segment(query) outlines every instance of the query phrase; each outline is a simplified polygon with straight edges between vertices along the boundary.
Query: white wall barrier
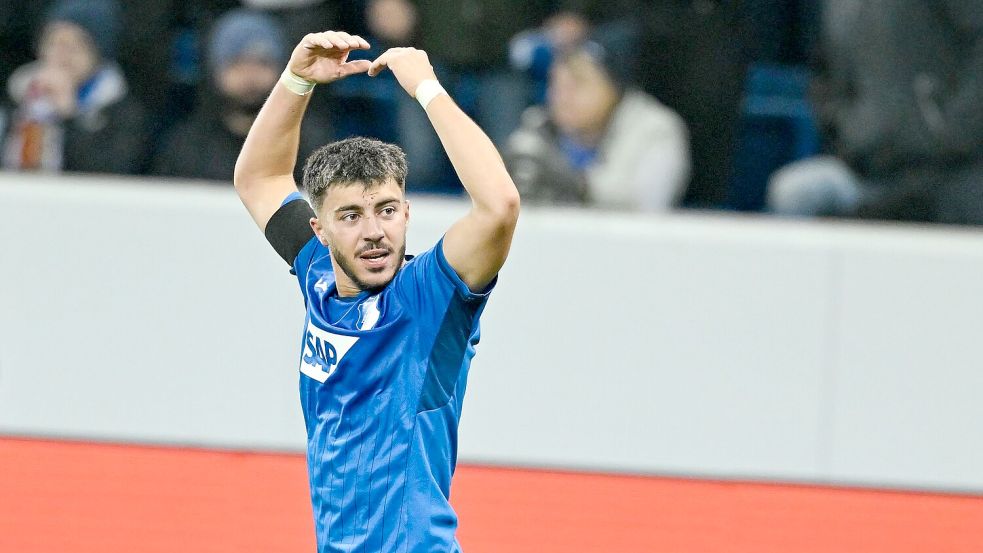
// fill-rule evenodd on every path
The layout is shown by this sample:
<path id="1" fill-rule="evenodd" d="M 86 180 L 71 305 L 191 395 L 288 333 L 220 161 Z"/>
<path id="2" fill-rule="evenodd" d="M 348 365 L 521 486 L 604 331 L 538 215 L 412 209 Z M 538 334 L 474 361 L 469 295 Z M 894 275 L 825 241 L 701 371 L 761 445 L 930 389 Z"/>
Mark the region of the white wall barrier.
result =
<path id="1" fill-rule="evenodd" d="M 606 470 L 983 491 L 983 235 L 980 231 L 794 222 L 706 215 L 647 217 L 600 212 L 525 208 L 510 261 L 483 317 L 483 339 L 474 362 L 461 432 L 460 455 L 464 461 Z M 181 183 L 100 178 L 0 176 L 0 433 L 257 449 L 303 449 L 303 427 L 297 396 L 297 360 L 303 308 L 296 282 L 250 221 L 231 189 Z M 467 208 L 464 202 L 413 198 L 409 252 L 431 247 L 450 222 Z"/>

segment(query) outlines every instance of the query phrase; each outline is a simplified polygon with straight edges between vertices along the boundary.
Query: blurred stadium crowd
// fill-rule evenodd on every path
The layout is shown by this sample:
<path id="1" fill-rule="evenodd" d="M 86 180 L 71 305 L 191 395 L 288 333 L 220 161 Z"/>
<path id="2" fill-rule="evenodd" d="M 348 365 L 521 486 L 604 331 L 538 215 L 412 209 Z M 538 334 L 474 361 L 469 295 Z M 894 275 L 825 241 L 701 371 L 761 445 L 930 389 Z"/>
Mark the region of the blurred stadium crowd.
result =
<path id="1" fill-rule="evenodd" d="M 653 212 L 682 208 L 764 211 L 803 216 L 837 216 L 966 224 L 983 224 L 983 3 L 976 0 L 244 0 L 7 0 L 0 4 L 0 50 L 2 165 L 3 169 L 159 175 L 229 183 L 238 152 L 252 121 L 284 67 L 291 48 L 308 32 L 338 28 L 363 35 L 374 47 L 358 56 L 372 58 L 391 46 L 413 45 L 427 50 L 443 84 L 499 145 L 524 198 L 533 203 L 586 205 Z M 304 124 L 300 158 L 322 143 L 356 133 L 400 143 L 410 159 L 409 191 L 454 194 L 462 192 L 423 112 L 387 72 L 378 77 L 357 76 L 318 90 Z"/>

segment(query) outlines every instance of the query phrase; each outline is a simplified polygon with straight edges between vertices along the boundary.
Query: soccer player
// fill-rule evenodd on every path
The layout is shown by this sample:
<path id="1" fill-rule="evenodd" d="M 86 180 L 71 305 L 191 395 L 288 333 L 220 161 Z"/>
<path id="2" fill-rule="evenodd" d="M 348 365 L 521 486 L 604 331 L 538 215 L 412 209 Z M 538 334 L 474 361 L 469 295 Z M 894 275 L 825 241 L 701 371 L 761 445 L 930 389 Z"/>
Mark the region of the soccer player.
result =
<path id="1" fill-rule="evenodd" d="M 364 39 L 340 31 L 308 34 L 294 50 L 287 67 L 249 132 L 235 168 L 235 187 L 250 214 L 298 278 L 307 308 L 300 363 L 300 394 L 308 437 L 307 458 L 319 552 L 460 551 L 455 535 L 457 519 L 448 501 L 457 450 L 457 431 L 470 361 L 479 337 L 479 317 L 509 251 L 519 209 L 519 195 L 492 143 L 440 87 L 425 52 L 411 48 L 392 48 L 373 61 L 347 61 L 350 51 L 369 47 Z M 302 177 L 311 205 L 298 194 L 293 178 L 301 121 L 315 83 L 327 83 L 361 72 L 374 76 L 388 67 L 404 89 L 422 104 L 472 202 L 469 212 L 450 227 L 437 245 L 415 257 L 405 256 L 405 240 L 410 211 L 404 192 L 405 158 L 399 147 L 364 138 L 351 138 L 323 146 L 309 157 Z"/>

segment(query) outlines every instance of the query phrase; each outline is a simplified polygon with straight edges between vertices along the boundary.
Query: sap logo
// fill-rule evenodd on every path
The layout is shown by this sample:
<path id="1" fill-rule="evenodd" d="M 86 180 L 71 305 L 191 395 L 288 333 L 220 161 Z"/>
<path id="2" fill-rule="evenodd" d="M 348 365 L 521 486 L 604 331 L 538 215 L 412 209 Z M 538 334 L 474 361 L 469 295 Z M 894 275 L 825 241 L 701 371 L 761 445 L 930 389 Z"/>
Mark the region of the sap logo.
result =
<path id="1" fill-rule="evenodd" d="M 314 336 L 309 330 L 306 334 L 304 355 L 303 362 L 312 365 L 319 365 L 323 371 L 329 375 L 333 372 L 337 362 L 337 352 L 334 346 L 329 342 Z"/>
<path id="2" fill-rule="evenodd" d="M 343 359 L 353 345 L 358 341 L 358 337 L 341 335 L 329 332 L 311 324 L 306 329 L 300 364 L 300 372 L 322 383 L 326 381 L 338 368 Z"/>

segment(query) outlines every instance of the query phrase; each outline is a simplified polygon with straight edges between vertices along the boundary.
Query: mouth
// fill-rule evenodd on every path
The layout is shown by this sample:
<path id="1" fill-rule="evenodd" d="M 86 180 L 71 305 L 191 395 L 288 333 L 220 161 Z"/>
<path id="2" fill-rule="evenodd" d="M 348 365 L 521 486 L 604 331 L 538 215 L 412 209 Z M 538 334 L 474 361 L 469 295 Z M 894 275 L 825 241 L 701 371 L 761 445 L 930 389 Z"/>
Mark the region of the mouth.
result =
<path id="1" fill-rule="evenodd" d="M 362 252 L 358 257 L 368 269 L 380 269 L 386 266 L 391 255 L 391 251 L 383 248 L 378 248 Z"/>

